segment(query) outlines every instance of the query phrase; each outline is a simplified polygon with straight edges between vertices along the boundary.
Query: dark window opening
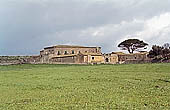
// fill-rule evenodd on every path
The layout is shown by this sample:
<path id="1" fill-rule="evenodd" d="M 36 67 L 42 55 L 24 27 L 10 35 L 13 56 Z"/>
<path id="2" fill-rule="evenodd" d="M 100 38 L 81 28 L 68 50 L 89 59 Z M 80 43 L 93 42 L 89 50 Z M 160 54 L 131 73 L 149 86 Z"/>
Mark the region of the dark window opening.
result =
<path id="1" fill-rule="evenodd" d="M 57 55 L 60 55 L 60 51 L 58 51 Z"/>
<path id="2" fill-rule="evenodd" d="M 75 53 L 73 49 L 72 52 L 73 55 Z"/>
<path id="3" fill-rule="evenodd" d="M 105 62 L 109 62 L 109 58 L 104 59 L 107 61 Z"/>
<path id="4" fill-rule="evenodd" d="M 65 51 L 64 54 L 67 55 L 67 51 Z"/>
<path id="5" fill-rule="evenodd" d="M 93 60 L 96 58 L 92 57 L 92 61 Z"/>
<path id="6" fill-rule="evenodd" d="M 96 47 L 96 52 L 98 52 L 98 49 Z"/>

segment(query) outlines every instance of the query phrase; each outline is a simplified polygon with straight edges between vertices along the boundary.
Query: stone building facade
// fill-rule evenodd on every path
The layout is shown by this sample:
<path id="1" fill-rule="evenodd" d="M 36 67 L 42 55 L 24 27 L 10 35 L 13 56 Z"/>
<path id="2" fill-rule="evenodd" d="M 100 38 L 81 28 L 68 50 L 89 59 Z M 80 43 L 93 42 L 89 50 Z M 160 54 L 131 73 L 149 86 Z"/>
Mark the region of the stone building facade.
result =
<path id="1" fill-rule="evenodd" d="M 105 64 L 117 64 L 119 60 L 118 57 L 118 55 L 117 54 L 109 53 L 107 54 L 103 54 L 104 60 L 105 60 Z"/>
<path id="2" fill-rule="evenodd" d="M 53 46 L 44 48 L 41 52 L 40 50 L 40 62 L 43 63 L 61 64 L 99 64 L 103 63 L 104 64 L 114 64 L 131 63 L 142 63 L 149 62 L 149 60 L 147 56 L 148 53 L 146 52 L 130 54 L 128 54 L 121 52 L 114 52 L 106 54 L 102 54 L 101 49 L 101 47 L 89 47 L 79 46 L 61 45 L 56 45 L 58 46 Z"/>
<path id="3" fill-rule="evenodd" d="M 74 63 L 78 64 L 82 64 L 85 63 L 83 64 L 92 63 L 103 63 L 104 61 L 103 55 L 102 55 L 101 51 L 101 47 L 90 47 L 78 46 L 62 45 L 56 45 L 58 46 L 53 46 L 44 48 L 41 52 L 40 50 L 40 55 L 41 63 L 54 63 L 58 64 L 63 63 L 69 64 L 67 63 L 73 64 L 71 63 L 76 64 Z"/>
<path id="4" fill-rule="evenodd" d="M 150 59 L 147 57 L 148 53 L 149 52 L 144 52 L 138 53 L 128 54 L 121 52 L 111 52 L 113 53 L 105 54 L 104 55 L 105 63 L 108 64 L 122 64 L 137 63 L 146 63 L 150 62 Z"/>
<path id="5" fill-rule="evenodd" d="M 118 54 L 119 63 L 127 63 L 125 64 L 134 63 L 146 63 L 150 62 L 150 59 L 147 57 L 148 53 L 149 52 L 143 52 L 141 53 L 126 54 Z"/>

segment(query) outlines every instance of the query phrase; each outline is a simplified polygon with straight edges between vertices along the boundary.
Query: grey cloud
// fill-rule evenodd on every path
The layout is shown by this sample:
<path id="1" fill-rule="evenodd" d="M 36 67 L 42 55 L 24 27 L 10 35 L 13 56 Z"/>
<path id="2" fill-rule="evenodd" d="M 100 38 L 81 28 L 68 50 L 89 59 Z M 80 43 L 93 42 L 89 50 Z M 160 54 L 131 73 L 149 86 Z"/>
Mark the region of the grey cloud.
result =
<path id="1" fill-rule="evenodd" d="M 66 44 L 102 46 L 104 51 L 108 52 L 109 51 L 118 50 L 115 47 L 117 42 L 125 36 L 134 33 L 143 29 L 143 25 L 140 23 L 133 23 L 132 21 L 135 19 L 141 19 L 145 20 L 150 19 L 154 16 L 159 16 L 161 13 L 170 12 L 169 3 L 170 5 L 170 0 L 165 0 L 163 1 L 157 0 L 110 0 L 55 0 L 1 0 L 0 3 L 0 52 L 1 55 L 13 55 L 38 54 L 40 49 L 41 49 L 45 46 L 59 44 Z M 111 25 L 107 27 L 114 28 L 105 30 L 106 36 L 101 37 L 97 36 L 95 37 L 88 33 L 88 32 L 82 35 L 82 31 L 89 31 L 89 29 L 96 29 L 107 26 L 107 25 Z M 127 25 L 123 25 L 116 28 L 111 26 L 120 25 L 124 21 L 129 22 Z"/>

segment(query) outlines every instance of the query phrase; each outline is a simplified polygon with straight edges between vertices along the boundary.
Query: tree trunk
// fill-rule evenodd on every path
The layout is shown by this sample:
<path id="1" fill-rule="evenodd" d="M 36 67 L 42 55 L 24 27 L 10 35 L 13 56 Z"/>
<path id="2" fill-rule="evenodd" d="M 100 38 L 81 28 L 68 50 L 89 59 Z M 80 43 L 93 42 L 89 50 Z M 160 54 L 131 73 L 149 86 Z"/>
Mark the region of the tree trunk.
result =
<path id="1" fill-rule="evenodd" d="M 128 50 L 128 51 L 131 55 L 133 53 L 133 49 L 132 51 L 129 47 Z"/>
<path id="2" fill-rule="evenodd" d="M 133 54 L 134 51 L 132 47 L 129 47 L 127 48 L 129 53 L 132 54 Z"/>

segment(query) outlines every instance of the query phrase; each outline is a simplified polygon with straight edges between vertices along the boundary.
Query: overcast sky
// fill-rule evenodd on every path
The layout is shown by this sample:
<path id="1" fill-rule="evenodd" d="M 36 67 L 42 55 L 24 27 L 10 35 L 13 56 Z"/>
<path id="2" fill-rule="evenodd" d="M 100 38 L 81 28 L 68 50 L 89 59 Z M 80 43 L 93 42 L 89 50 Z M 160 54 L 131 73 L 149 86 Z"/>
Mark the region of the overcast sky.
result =
<path id="1" fill-rule="evenodd" d="M 80 45 L 87 46 L 101 46 L 103 51 L 104 52 L 119 51 L 119 48 L 117 48 L 118 43 L 128 38 L 138 38 L 143 40 L 151 46 L 154 44 L 161 45 L 165 43 L 170 42 L 170 0 L 0 0 L 0 55 L 30 55 L 39 54 L 39 52 L 43 47 L 48 46 L 60 44 Z"/>

